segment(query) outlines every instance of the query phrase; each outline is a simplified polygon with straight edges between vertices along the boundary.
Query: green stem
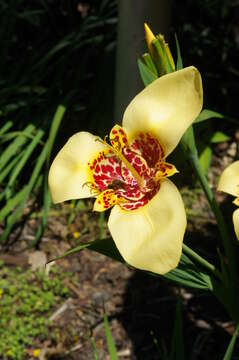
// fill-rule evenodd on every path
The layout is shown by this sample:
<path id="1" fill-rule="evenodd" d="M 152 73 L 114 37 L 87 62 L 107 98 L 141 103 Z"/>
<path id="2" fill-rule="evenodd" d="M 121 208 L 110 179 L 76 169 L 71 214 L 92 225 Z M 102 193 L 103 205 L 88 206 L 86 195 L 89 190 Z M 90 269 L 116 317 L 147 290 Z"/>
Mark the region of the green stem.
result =
<path id="1" fill-rule="evenodd" d="M 197 175 L 205 194 L 209 204 L 215 216 L 223 244 L 228 261 L 228 265 L 232 276 L 234 277 L 237 273 L 236 268 L 236 261 L 234 254 L 234 250 L 231 239 L 228 232 L 224 219 L 220 210 L 216 202 L 212 191 L 209 185 L 205 176 L 202 171 L 201 166 L 197 154 L 189 154 L 189 158 L 194 169 Z"/>
<path id="2" fill-rule="evenodd" d="M 196 146 L 195 141 L 193 129 L 191 126 L 184 135 L 181 143 L 185 156 L 188 157 L 195 172 L 196 173 L 209 204 L 215 216 L 225 252 L 227 260 L 227 267 L 229 271 L 227 279 L 223 280 L 225 288 L 229 292 L 230 302 L 228 307 L 231 314 L 234 319 L 239 319 L 239 310 L 238 305 L 239 293 L 239 289 L 237 277 L 237 263 L 234 250 L 234 247 L 231 239 L 225 222 L 220 209 L 214 197 L 213 193 L 203 172 L 200 163 Z"/>
<path id="3" fill-rule="evenodd" d="M 215 199 L 213 193 L 203 172 L 201 167 L 195 142 L 194 133 L 192 125 L 187 131 L 183 137 L 182 142 L 182 148 L 184 152 L 185 156 L 187 156 L 199 180 L 206 197 L 211 208 L 215 216 L 225 251 L 231 275 L 236 279 L 237 271 L 236 261 L 235 256 L 233 245 L 231 239 L 229 235 L 228 230 L 221 212 Z"/>
<path id="4" fill-rule="evenodd" d="M 183 244 L 183 249 L 184 253 L 197 262 L 197 263 L 211 272 L 218 278 L 221 279 L 220 273 L 219 272 L 215 267 L 214 265 L 213 265 L 190 248 L 187 245 Z"/>

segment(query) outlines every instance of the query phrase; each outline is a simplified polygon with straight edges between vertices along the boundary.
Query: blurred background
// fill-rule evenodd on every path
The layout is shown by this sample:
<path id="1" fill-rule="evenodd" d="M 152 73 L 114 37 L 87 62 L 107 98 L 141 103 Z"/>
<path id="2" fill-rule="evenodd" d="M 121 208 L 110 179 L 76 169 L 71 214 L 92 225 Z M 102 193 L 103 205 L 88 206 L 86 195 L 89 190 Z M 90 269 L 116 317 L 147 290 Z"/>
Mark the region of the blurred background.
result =
<path id="1" fill-rule="evenodd" d="M 176 57 L 175 32 L 179 40 L 184 66 L 195 65 L 202 74 L 204 90 L 204 107 L 215 111 L 216 122 L 203 123 L 197 130 L 202 163 L 212 185 L 224 166 L 238 157 L 238 144 L 239 36 L 239 0 L 186 0 L 182 2 L 163 0 L 42 0 L 28 1 L 0 0 L 0 239 L 0 358 L 5 359 L 93 359 L 93 346 L 89 339 L 93 334 L 102 359 L 108 359 L 102 322 L 105 307 L 110 319 L 120 356 L 124 359 L 162 359 L 172 335 L 173 319 L 178 293 L 175 289 L 141 276 L 97 254 L 87 253 L 58 263 L 51 271 L 52 279 L 36 271 L 48 259 L 60 254 L 79 243 L 108 235 L 104 216 L 90 213 L 91 203 L 80 201 L 56 207 L 52 206 L 47 181 L 49 165 L 56 154 L 72 133 L 84 130 L 103 136 L 108 133 L 114 123 L 120 123 L 124 109 L 130 101 L 143 88 L 136 61 L 146 51 L 143 24 L 146 20 L 155 34 L 164 33 L 172 51 Z M 187 338 L 189 359 L 220 359 L 232 330 L 219 325 L 229 320 L 220 308 L 211 318 L 200 319 L 208 303 L 197 294 L 182 291 L 187 333 L 191 331 L 192 338 Z M 198 221 L 196 227 L 189 228 L 190 236 L 200 248 L 203 244 L 199 243 L 201 225 L 205 223 L 206 235 L 212 241 L 205 246 L 212 259 L 215 246 L 214 222 L 188 167 L 178 183 L 188 182 L 189 187 L 182 187 L 186 206 L 195 208 L 188 210 L 189 218 Z M 217 358 L 213 353 L 220 342 Z M 168 317 L 158 313 L 160 306 Z M 213 332 L 216 320 L 218 333 Z M 175 156 L 180 164 L 180 153 Z M 208 173 L 210 163 L 214 169 Z"/>

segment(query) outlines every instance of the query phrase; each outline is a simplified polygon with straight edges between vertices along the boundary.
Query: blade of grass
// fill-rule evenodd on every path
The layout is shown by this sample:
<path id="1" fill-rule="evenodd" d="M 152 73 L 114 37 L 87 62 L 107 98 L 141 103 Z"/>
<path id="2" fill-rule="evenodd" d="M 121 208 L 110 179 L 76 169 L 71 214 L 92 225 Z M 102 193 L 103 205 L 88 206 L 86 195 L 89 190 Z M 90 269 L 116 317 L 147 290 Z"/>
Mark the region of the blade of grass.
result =
<path id="1" fill-rule="evenodd" d="M 223 360 L 230 360 L 232 356 L 234 349 L 235 344 L 239 330 L 239 324 L 238 324 L 235 330 L 228 347 L 225 354 L 223 358 Z"/>
<path id="2" fill-rule="evenodd" d="M 59 105 L 53 118 L 52 123 L 49 134 L 47 149 L 46 166 L 46 172 L 44 176 L 43 202 L 43 212 L 42 221 L 38 228 L 33 241 L 30 246 L 35 246 L 39 241 L 44 232 L 47 222 L 47 220 L 51 205 L 51 197 L 50 192 L 48 186 L 48 171 L 50 163 L 51 152 L 53 147 L 54 142 L 66 109 L 63 105 Z"/>
<path id="3" fill-rule="evenodd" d="M 17 178 L 20 173 L 24 168 L 24 166 L 34 150 L 38 144 L 40 140 L 44 134 L 44 131 L 42 130 L 38 130 L 34 138 L 30 144 L 27 147 L 23 156 L 15 168 L 11 175 L 9 180 L 8 187 L 9 187 L 13 186 Z"/>
<path id="4" fill-rule="evenodd" d="M 25 194 L 27 190 L 27 187 L 25 187 L 13 197 L 9 200 L 8 201 L 6 205 L 1 209 L 0 214 L 0 222 L 2 222 L 11 211 L 21 202 L 24 197 Z"/>
<path id="5" fill-rule="evenodd" d="M 47 142 L 41 152 L 40 156 L 38 158 L 31 177 L 29 182 L 24 193 L 24 195 L 21 202 L 16 210 L 13 214 L 9 216 L 7 226 L 0 238 L 0 242 L 5 242 L 10 233 L 11 230 L 14 224 L 20 217 L 24 209 L 24 207 L 32 190 L 33 190 L 34 186 L 38 179 L 40 172 L 45 161 L 47 156 L 48 144 Z"/>
<path id="6" fill-rule="evenodd" d="M 48 141 L 48 145 L 47 164 L 47 168 L 49 168 L 50 160 L 50 158 L 54 142 L 62 120 L 66 109 L 63 105 L 59 105 L 53 118 L 52 123 L 50 130 Z"/>
<path id="7" fill-rule="evenodd" d="M 0 158 L 0 171 L 6 164 L 10 159 L 12 156 L 16 156 L 17 153 L 22 146 L 26 143 L 27 139 L 24 135 L 20 135 L 9 145 L 3 153 Z M 31 124 L 27 126 L 23 132 L 23 133 L 27 135 L 32 133 L 35 128 L 32 124 Z"/>
<path id="8" fill-rule="evenodd" d="M 12 159 L 2 171 L 1 173 L 0 171 L 0 182 L 1 184 L 4 179 L 5 179 L 12 169 L 19 161 L 23 155 L 22 151 L 21 153 Z M 2 192 L 0 195 L 0 199 L 1 201 L 1 196 Z"/>
<path id="9" fill-rule="evenodd" d="M 176 314 L 174 327 L 172 341 L 171 347 L 170 360 L 181 360 L 185 359 L 184 348 L 183 327 L 183 325 L 181 304 L 180 298 L 177 303 L 176 310 Z"/>
<path id="10" fill-rule="evenodd" d="M 3 143 L 4 143 L 16 138 L 21 135 L 31 140 L 35 138 L 35 135 L 33 134 L 27 134 L 23 132 L 25 131 L 14 131 L 1 135 L 0 136 L 0 142 Z M 44 142 L 40 141 L 40 143 L 43 147 L 44 143 Z"/>
<path id="11" fill-rule="evenodd" d="M 91 343 L 93 348 L 94 360 L 99 360 L 99 356 L 97 350 L 95 339 L 92 337 L 91 338 Z"/>
<path id="12" fill-rule="evenodd" d="M 179 42 L 176 33 L 175 36 L 176 47 L 177 53 L 177 59 L 176 70 L 180 70 L 183 69 L 183 64 L 181 54 Z"/>
<path id="13" fill-rule="evenodd" d="M 106 336 L 107 344 L 111 360 L 118 360 L 117 352 L 116 349 L 115 345 L 110 328 L 108 318 L 106 314 L 104 314 L 104 324 Z"/>
<path id="14" fill-rule="evenodd" d="M 0 135 L 2 135 L 6 133 L 13 125 L 13 122 L 9 121 L 7 121 L 0 130 Z"/>

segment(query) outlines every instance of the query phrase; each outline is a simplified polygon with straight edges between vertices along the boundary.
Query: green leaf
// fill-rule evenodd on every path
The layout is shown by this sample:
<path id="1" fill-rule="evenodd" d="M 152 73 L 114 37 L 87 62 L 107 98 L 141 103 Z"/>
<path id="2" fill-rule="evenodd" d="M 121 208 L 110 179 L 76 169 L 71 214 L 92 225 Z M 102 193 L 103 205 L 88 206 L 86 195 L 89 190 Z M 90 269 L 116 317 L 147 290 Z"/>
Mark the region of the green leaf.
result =
<path id="1" fill-rule="evenodd" d="M 183 329 L 182 308 L 182 307 L 180 299 L 179 298 L 177 303 L 176 310 L 176 314 L 174 326 L 172 341 L 171 347 L 170 360 L 184 360 L 185 356 L 184 351 L 184 346 Z"/>
<path id="2" fill-rule="evenodd" d="M 52 122 L 49 134 L 48 143 L 47 165 L 47 169 L 49 167 L 50 159 L 51 154 L 53 146 L 55 139 L 56 136 L 63 118 L 66 109 L 63 105 L 59 105 L 57 108 L 56 112 L 52 121 Z"/>
<path id="3" fill-rule="evenodd" d="M 194 131 L 192 126 L 190 126 L 183 135 L 181 139 L 181 140 L 180 144 L 184 152 L 185 153 L 186 153 L 190 152 L 191 154 L 195 154 L 196 150 L 196 146 L 195 142 Z"/>
<path id="4" fill-rule="evenodd" d="M 22 201 L 26 193 L 27 189 L 25 186 L 22 190 L 17 193 L 16 194 L 15 196 L 8 200 L 5 206 L 1 209 L 0 214 L 0 222 L 2 222 L 9 213 Z"/>
<path id="5" fill-rule="evenodd" d="M 143 62 L 139 59 L 138 60 L 138 64 L 139 70 L 141 77 L 142 80 L 145 86 L 147 86 L 151 83 L 158 78 Z"/>
<path id="6" fill-rule="evenodd" d="M 205 146 L 205 147 L 200 154 L 199 159 L 200 163 L 203 173 L 207 175 L 209 170 L 212 158 L 212 151 L 210 147 L 211 146 Z"/>
<path id="7" fill-rule="evenodd" d="M 149 53 L 145 53 L 145 55 L 144 53 L 142 57 L 143 59 L 145 64 L 152 73 L 156 75 L 157 78 L 158 76 L 158 72 L 156 67 Z"/>
<path id="8" fill-rule="evenodd" d="M 232 356 L 235 344 L 239 330 L 239 324 L 238 324 L 235 330 L 228 347 L 225 354 L 223 358 L 223 360 L 230 360 Z"/>
<path id="9" fill-rule="evenodd" d="M 23 155 L 24 153 L 25 152 L 21 152 L 20 154 L 15 156 L 4 168 L 0 173 L 0 183 L 2 183 L 2 182 L 5 178 L 15 166 L 19 161 Z M 1 193 L 0 195 L 0 200 L 1 198 Z"/>
<path id="10" fill-rule="evenodd" d="M 14 170 L 11 174 L 8 185 L 8 187 L 14 186 L 13 185 L 17 177 L 22 170 L 23 170 L 24 166 L 34 150 L 38 144 L 40 140 L 44 134 L 44 131 L 40 130 L 39 130 L 31 142 L 27 147 L 21 159 L 18 163 Z"/>
<path id="11" fill-rule="evenodd" d="M 177 36 L 175 33 L 176 51 L 177 49 L 177 57 L 176 70 L 180 70 L 183 69 L 183 64 L 181 54 L 180 47 Z"/>
<path id="12" fill-rule="evenodd" d="M 7 122 L 6 122 L 0 130 L 0 135 L 2 136 L 4 134 L 12 127 L 13 123 L 14 122 L 9 121 Z"/>
<path id="13" fill-rule="evenodd" d="M 210 140 L 211 143 L 218 143 L 225 142 L 230 140 L 230 137 L 224 133 L 220 131 L 216 131 L 212 136 Z"/>
<path id="14" fill-rule="evenodd" d="M 105 239 L 97 240 L 82 244 L 68 251 L 62 255 L 58 257 L 51 260 L 49 262 L 54 261 L 60 259 L 61 259 L 67 256 L 78 253 L 84 249 L 88 249 L 100 253 L 113 259 L 119 261 L 123 263 L 125 262 L 121 255 L 120 254 L 114 242 L 111 238 L 109 238 Z"/>
<path id="15" fill-rule="evenodd" d="M 162 276 L 164 278 L 168 280 L 183 286 L 187 287 L 207 290 L 211 290 L 212 289 L 212 285 L 210 277 L 206 274 L 201 271 L 200 270 L 189 258 L 189 257 L 182 253 L 180 261 L 177 268 Z"/>
<path id="16" fill-rule="evenodd" d="M 110 328 L 108 318 L 106 314 L 104 314 L 104 324 L 106 335 L 107 344 L 111 360 L 118 360 L 117 352 L 116 349 L 115 345 Z"/>
<path id="17" fill-rule="evenodd" d="M 161 277 L 178 284 L 188 287 L 200 289 L 208 290 L 212 288 L 210 277 L 206 274 L 201 272 L 191 260 L 184 254 L 182 254 L 178 267 L 170 272 L 162 276 Z M 98 252 L 115 260 L 120 262 L 125 263 L 116 246 L 114 242 L 110 237 L 106 239 L 97 240 L 82 244 L 68 251 L 62 255 L 51 260 L 49 262 L 61 259 L 67 256 L 72 255 L 78 253 L 84 249 L 87 249 Z M 146 271 L 148 273 L 153 276 L 160 276 L 160 275 Z"/>
<path id="18" fill-rule="evenodd" d="M 0 172 L 2 169 L 7 163 L 11 158 L 11 157 L 16 156 L 16 155 L 21 148 L 26 142 L 28 140 L 27 135 L 31 134 L 35 128 L 32 124 L 28 125 L 22 133 L 24 134 L 19 136 L 6 148 L 6 150 L 1 154 L 0 161 Z"/>
<path id="19" fill-rule="evenodd" d="M 39 226 L 35 235 L 35 237 L 31 245 L 34 246 L 36 245 L 42 236 L 44 232 L 45 228 L 47 224 L 47 220 L 51 205 L 52 201 L 51 202 L 51 197 L 48 185 L 48 171 L 50 163 L 51 153 L 55 140 L 58 131 L 66 109 L 63 105 L 59 105 L 53 118 L 51 126 L 47 143 L 48 143 L 47 147 L 46 170 L 44 177 L 43 201 L 43 213 L 42 220 Z"/>
<path id="20" fill-rule="evenodd" d="M 195 120 L 194 123 L 197 123 L 202 122 L 208 120 L 212 118 L 218 118 L 223 119 L 224 117 L 225 116 L 219 113 L 208 109 L 205 109 L 201 111 L 201 112 Z"/>

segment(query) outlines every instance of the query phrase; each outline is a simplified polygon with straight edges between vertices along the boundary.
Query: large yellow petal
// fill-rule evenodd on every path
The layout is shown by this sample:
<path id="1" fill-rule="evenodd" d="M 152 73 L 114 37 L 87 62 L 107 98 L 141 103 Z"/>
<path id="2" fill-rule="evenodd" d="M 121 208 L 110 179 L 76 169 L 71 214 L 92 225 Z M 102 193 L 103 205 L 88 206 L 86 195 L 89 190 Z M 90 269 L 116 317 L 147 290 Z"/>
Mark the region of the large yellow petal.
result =
<path id="1" fill-rule="evenodd" d="M 148 204 L 134 211 L 129 211 L 123 210 L 117 205 L 112 209 L 108 223 L 109 229 L 119 251 L 128 264 L 140 269 L 151 271 L 155 273 L 162 274 L 166 273 L 177 266 L 180 259 L 184 234 L 186 227 L 186 216 L 183 202 L 180 193 L 174 184 L 170 180 L 166 179 L 162 181 L 160 190 Z"/>
<path id="2" fill-rule="evenodd" d="M 233 214 L 233 220 L 234 228 L 238 241 L 239 239 L 239 209 L 238 209 L 234 211 Z"/>
<path id="3" fill-rule="evenodd" d="M 156 80 L 135 97 L 129 105 L 126 110 L 123 117 L 123 125 L 127 132 L 130 139 L 134 138 L 139 132 L 149 132 L 157 137 L 164 149 L 166 155 L 172 152 L 177 145 L 184 133 L 200 112 L 202 107 L 203 97 L 201 77 L 199 71 L 194 67 L 188 67 L 188 68 L 165 75 Z"/>
<path id="4" fill-rule="evenodd" d="M 97 137 L 87 132 L 79 132 L 71 137 L 60 151 L 52 163 L 49 174 L 49 186 L 54 203 L 58 203 L 67 200 L 84 198 L 92 196 L 92 191 L 90 187 L 84 184 L 92 180 L 91 173 L 87 164 L 101 151 L 105 149 L 104 145 L 98 141 L 96 141 Z"/>
<path id="5" fill-rule="evenodd" d="M 225 192 L 234 196 L 238 196 L 239 194 L 239 161 L 235 161 L 226 168 L 225 168 L 220 177 L 217 190 Z"/>

